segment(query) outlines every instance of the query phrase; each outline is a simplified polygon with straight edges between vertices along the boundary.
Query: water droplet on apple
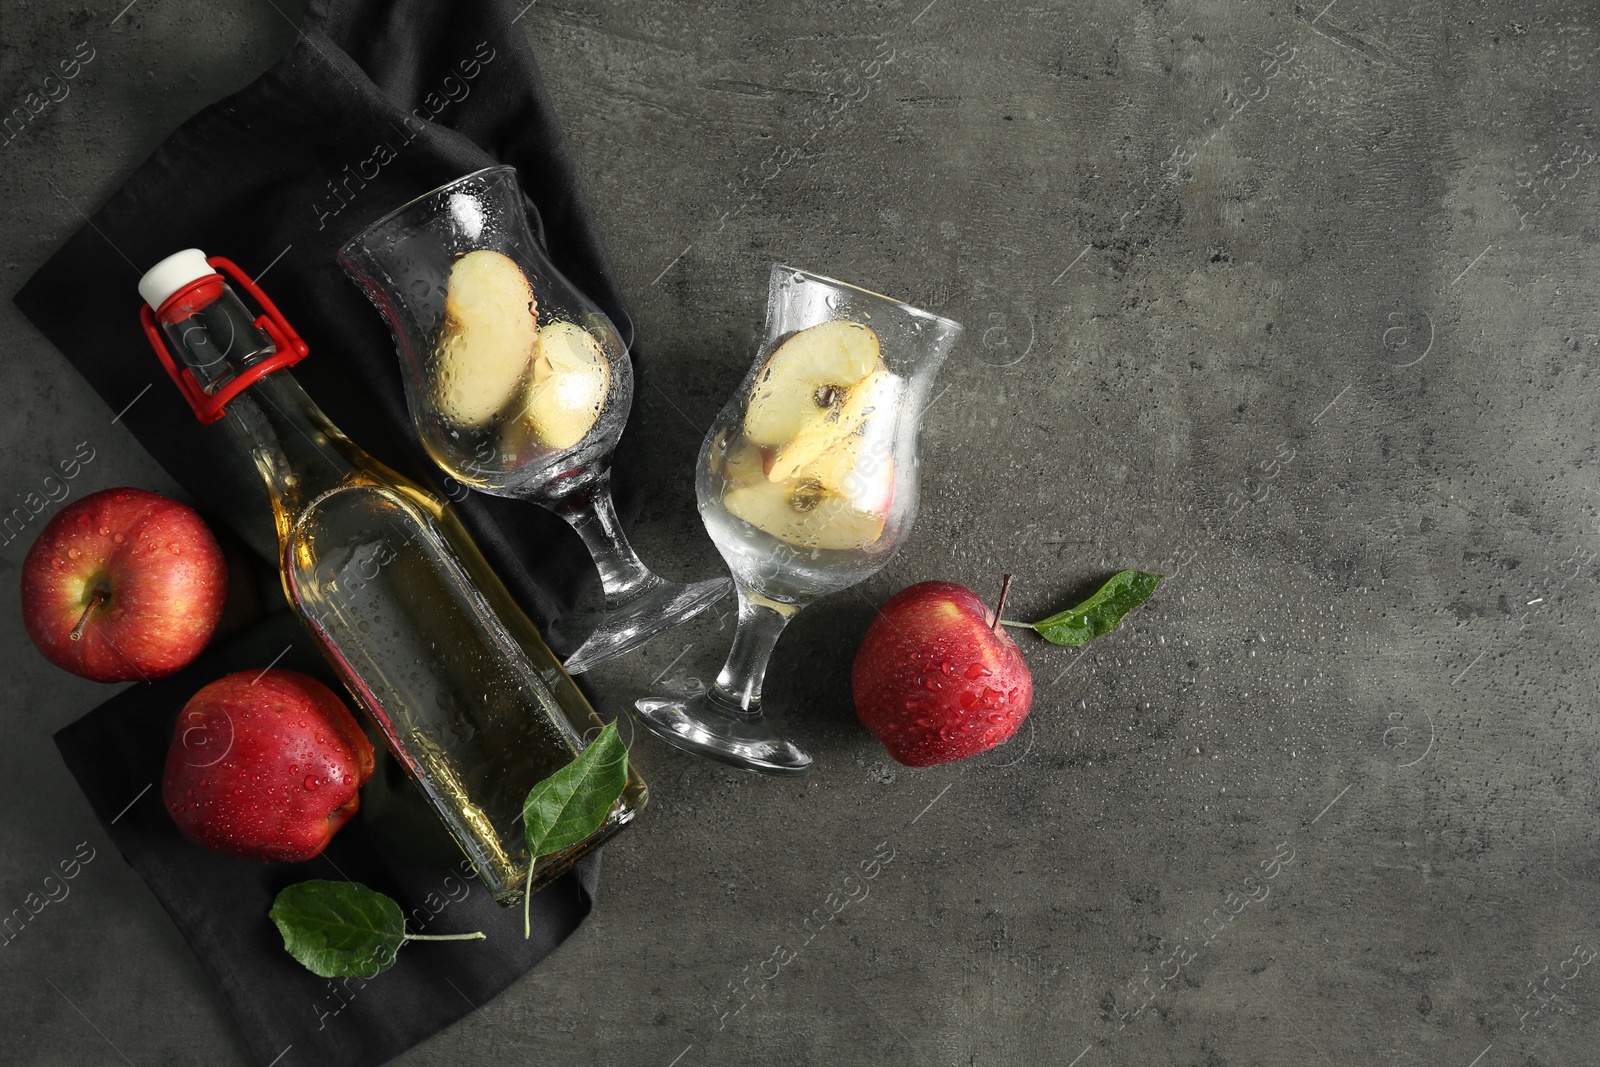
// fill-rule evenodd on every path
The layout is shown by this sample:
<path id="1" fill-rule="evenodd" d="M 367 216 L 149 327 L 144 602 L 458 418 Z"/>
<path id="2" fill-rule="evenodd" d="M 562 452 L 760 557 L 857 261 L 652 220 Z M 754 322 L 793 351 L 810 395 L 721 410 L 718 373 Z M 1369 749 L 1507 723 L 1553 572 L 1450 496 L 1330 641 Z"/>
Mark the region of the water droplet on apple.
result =
<path id="1" fill-rule="evenodd" d="M 954 676 L 955 670 L 954 665 L 950 660 L 946 660 L 940 663 L 940 671 L 947 676 Z"/>
<path id="2" fill-rule="evenodd" d="M 983 698 L 988 703 L 995 704 L 1004 703 L 1006 700 L 1006 695 L 997 690 L 986 687 L 983 691 Z"/>
<path id="3" fill-rule="evenodd" d="M 173 555 L 177 555 L 181 554 L 181 548 L 177 545 L 172 545 L 171 548 L 171 552 Z"/>
<path id="4" fill-rule="evenodd" d="M 108 526 L 101 526 L 99 529 L 99 535 L 104 536 L 109 535 L 111 532 Z"/>
<path id="5" fill-rule="evenodd" d="M 117 544 L 124 543 L 126 538 L 123 533 L 119 532 L 113 535 L 113 542 Z"/>
<path id="6" fill-rule="evenodd" d="M 960 704 L 963 710 L 970 712 L 975 711 L 981 706 L 981 702 L 978 696 L 974 693 L 970 691 L 964 691 L 960 697 Z"/>
<path id="7" fill-rule="evenodd" d="M 65 565 L 65 561 L 59 557 L 52 558 L 52 565 L 57 568 L 63 567 Z"/>
<path id="8" fill-rule="evenodd" d="M 80 551 L 74 547 L 68 549 L 67 554 L 69 558 L 76 559 L 81 555 Z"/>
<path id="9" fill-rule="evenodd" d="M 313 775 L 307 775 L 304 780 L 304 785 L 306 789 L 311 790 L 317 789 L 321 783 L 319 779 Z"/>

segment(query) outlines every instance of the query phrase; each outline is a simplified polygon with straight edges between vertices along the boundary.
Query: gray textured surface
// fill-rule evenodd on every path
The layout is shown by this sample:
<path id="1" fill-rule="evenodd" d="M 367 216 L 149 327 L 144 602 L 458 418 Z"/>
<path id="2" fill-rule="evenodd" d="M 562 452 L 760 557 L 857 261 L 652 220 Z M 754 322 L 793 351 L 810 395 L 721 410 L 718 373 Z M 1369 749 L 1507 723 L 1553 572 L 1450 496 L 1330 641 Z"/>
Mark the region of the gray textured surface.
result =
<path id="1" fill-rule="evenodd" d="M 913 536 L 887 572 L 802 614 L 778 647 L 769 693 L 819 766 L 803 783 L 744 778 L 639 741 L 656 800 L 641 825 L 610 848 L 600 911 L 545 967 L 400 1063 L 703 1064 L 1577 1064 L 1595 1060 L 1600 969 L 1575 962 L 1596 950 L 1596 660 L 1595 295 L 1600 13 L 1589 3 L 1226 0 L 760 5 L 544 0 L 524 17 L 576 146 L 643 338 L 667 359 L 642 393 L 656 493 L 637 531 L 640 551 L 668 574 L 702 574 L 717 562 L 695 516 L 688 472 L 700 436 L 752 353 L 768 261 L 779 258 L 906 296 L 970 325 L 925 426 L 926 505 Z M 20 1064 L 244 1062 L 229 1023 L 167 919 L 102 837 L 48 740 L 104 692 L 52 669 L 27 647 L 13 599 L 0 602 L 7 689 L 0 760 L 0 907 L 12 908 L 85 838 L 101 855 L 0 957 L 0 1060 Z M 71 90 L 6 151 L 0 288 L 8 295 L 178 121 L 271 64 L 293 33 L 269 1 L 231 9 L 181 0 L 69 6 L 15 1 L 0 8 L 0 91 L 17 98 L 86 36 L 98 52 Z M 1016 615 L 1042 612 L 1122 564 L 1174 574 L 1147 611 L 1082 654 L 1029 644 L 1038 693 L 1032 721 L 1010 746 L 963 764 L 915 772 L 894 765 L 850 713 L 847 666 L 873 606 L 903 584 L 940 576 L 990 592 L 1002 568 L 1017 571 Z M 0 393 L 18 399 L 4 425 L 0 496 L 25 493 L 86 434 L 99 451 L 75 490 L 169 482 L 7 302 L 0 304 Z M 601 688 L 620 701 L 660 675 L 714 673 L 727 635 L 708 620 L 600 673 Z M 766 962 L 883 842 L 895 858 L 773 978 Z M 1203 945 L 1202 921 L 1261 884 L 1271 889 Z M 1262 866 L 1285 841 L 1296 857 L 1268 883 Z M 26 546 L 0 549 L 9 588 Z M 875 79 L 843 77 L 893 50 Z"/>

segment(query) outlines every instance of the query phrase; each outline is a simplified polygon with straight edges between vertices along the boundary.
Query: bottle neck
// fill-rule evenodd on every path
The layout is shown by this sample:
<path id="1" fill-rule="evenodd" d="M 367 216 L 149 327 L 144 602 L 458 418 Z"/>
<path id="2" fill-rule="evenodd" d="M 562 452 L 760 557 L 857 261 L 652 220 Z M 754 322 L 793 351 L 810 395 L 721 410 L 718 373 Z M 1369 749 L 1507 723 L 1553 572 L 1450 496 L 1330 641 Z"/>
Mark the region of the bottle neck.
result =
<path id="1" fill-rule="evenodd" d="M 357 449 L 319 409 L 288 370 L 279 370 L 258 380 L 227 405 L 224 420 L 249 451 L 271 495 L 279 527 L 280 540 L 287 535 L 290 520 L 303 504 L 347 482 L 363 471 Z"/>
<path id="2" fill-rule="evenodd" d="M 191 291 L 181 291 L 157 312 L 160 323 L 173 349 L 205 393 L 214 393 L 241 371 L 275 354 L 276 348 L 271 338 L 255 324 L 255 320 L 230 286 L 216 279 L 204 280 Z"/>

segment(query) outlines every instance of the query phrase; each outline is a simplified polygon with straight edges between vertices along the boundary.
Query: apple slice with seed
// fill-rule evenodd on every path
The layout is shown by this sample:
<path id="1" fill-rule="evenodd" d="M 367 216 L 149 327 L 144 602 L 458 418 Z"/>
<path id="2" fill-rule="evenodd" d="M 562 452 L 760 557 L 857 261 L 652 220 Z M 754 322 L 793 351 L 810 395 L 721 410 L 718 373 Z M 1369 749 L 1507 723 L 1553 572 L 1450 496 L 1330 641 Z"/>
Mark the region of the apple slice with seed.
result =
<path id="1" fill-rule="evenodd" d="M 835 444 L 797 473 L 795 481 L 815 481 L 831 495 L 841 497 L 857 510 L 884 517 L 889 513 L 894 493 L 894 465 L 892 455 L 892 421 L 886 419 L 867 423 L 843 441 Z"/>
<path id="2" fill-rule="evenodd" d="M 732 515 L 794 547 L 841 551 L 859 550 L 878 540 L 885 526 L 885 515 L 859 510 L 843 492 L 831 490 L 812 477 L 786 482 L 763 481 L 731 488 L 724 499 L 724 505 Z"/>
<path id="3" fill-rule="evenodd" d="M 878 337 L 868 326 L 836 319 L 796 332 L 776 348 L 758 373 L 747 405 L 744 422 L 745 437 L 762 447 L 782 446 L 798 437 L 812 423 L 838 417 L 857 387 L 876 372 L 883 372 Z"/>
<path id="4" fill-rule="evenodd" d="M 795 477 L 826 454 L 833 452 L 837 457 L 833 465 L 837 466 L 840 459 L 848 458 L 848 466 L 852 468 L 863 455 L 863 449 L 859 443 L 852 449 L 841 449 L 844 445 L 860 437 L 869 427 L 887 429 L 892 433 L 894 404 L 899 392 L 900 379 L 883 369 L 875 369 L 858 382 L 842 391 L 840 402 L 818 410 L 818 415 L 807 421 L 795 436 L 778 448 L 768 473 L 769 478 L 775 481 L 784 481 Z M 842 479 L 822 476 L 823 483 L 831 488 L 843 484 Z"/>

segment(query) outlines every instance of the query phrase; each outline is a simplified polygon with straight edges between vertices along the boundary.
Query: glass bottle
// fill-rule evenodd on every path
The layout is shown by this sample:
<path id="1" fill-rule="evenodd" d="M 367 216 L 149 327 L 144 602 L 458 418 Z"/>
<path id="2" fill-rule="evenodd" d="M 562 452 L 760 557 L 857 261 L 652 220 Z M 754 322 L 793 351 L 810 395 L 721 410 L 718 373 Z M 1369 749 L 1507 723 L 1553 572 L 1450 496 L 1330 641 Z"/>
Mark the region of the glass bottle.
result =
<path id="1" fill-rule="evenodd" d="M 284 592 L 311 636 L 501 904 L 521 902 L 530 861 L 521 826 L 522 804 L 532 786 L 570 762 L 603 723 L 491 569 L 448 504 L 365 453 L 328 420 L 286 369 L 308 350 L 270 301 L 231 263 L 190 248 L 165 259 L 140 280 L 145 328 L 162 361 L 203 422 L 222 420 L 247 448 L 268 489 L 276 523 Z M 648 800 L 646 785 L 630 768 L 629 785 L 598 831 L 574 847 L 538 860 L 531 883 L 536 890 L 633 820 Z M 254 318 L 216 267 L 227 271 L 267 312 Z M 173 363 L 163 339 L 180 355 L 181 367 Z"/>

